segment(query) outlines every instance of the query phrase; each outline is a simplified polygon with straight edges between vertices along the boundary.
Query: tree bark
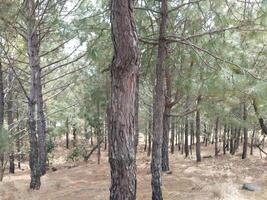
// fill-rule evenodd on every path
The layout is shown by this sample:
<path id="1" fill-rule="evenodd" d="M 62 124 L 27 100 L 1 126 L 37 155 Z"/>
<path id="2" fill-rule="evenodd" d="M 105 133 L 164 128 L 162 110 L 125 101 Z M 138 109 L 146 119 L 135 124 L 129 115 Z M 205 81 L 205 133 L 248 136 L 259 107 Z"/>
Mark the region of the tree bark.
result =
<path id="1" fill-rule="evenodd" d="M 163 114 L 165 102 L 164 101 L 164 78 L 165 74 L 164 69 L 164 62 L 166 58 L 167 52 L 167 45 L 165 36 L 166 36 L 167 25 L 168 13 L 168 0 L 162 0 L 161 5 L 161 16 L 159 36 L 159 40 L 157 60 L 156 69 L 156 84 L 154 89 L 153 110 L 153 134 L 152 157 L 151 165 L 152 179 L 151 183 L 152 187 L 152 200 L 163 200 L 162 194 L 161 183 L 161 170 L 162 148 L 163 126 Z"/>
<path id="2" fill-rule="evenodd" d="M 171 122 L 172 120 L 171 125 L 171 153 L 174 154 L 175 142 L 175 121 L 173 117 L 172 119 Z"/>
<path id="3" fill-rule="evenodd" d="M 253 132 L 251 138 L 250 151 L 250 155 L 253 155 L 253 150 L 254 142 L 255 130 L 256 132 L 255 127 L 254 125 L 253 130 Z"/>
<path id="4" fill-rule="evenodd" d="M 8 87 L 9 91 L 7 95 L 7 115 L 8 129 L 9 133 L 13 138 L 13 125 L 14 121 L 13 114 L 13 91 L 12 87 L 13 73 L 12 69 L 8 69 Z M 14 146 L 15 145 L 11 144 L 11 151 L 9 157 L 9 173 L 15 174 L 15 167 L 14 160 L 15 162 L 14 153 Z"/>
<path id="5" fill-rule="evenodd" d="M 196 113 L 196 158 L 197 162 L 201 162 L 201 148 L 200 133 L 200 113 L 199 108 Z M 199 106 L 201 100 L 201 96 L 198 96 L 197 102 L 197 106 Z"/>
<path id="6" fill-rule="evenodd" d="M 215 128 L 215 134 L 214 132 L 215 136 L 215 156 L 218 156 L 219 149 L 218 148 L 218 136 L 219 122 L 219 117 L 216 117 Z"/>
<path id="7" fill-rule="evenodd" d="M 248 138 L 248 133 L 246 125 L 247 117 L 247 112 L 246 103 L 244 103 L 243 108 L 243 118 L 245 126 L 243 130 L 244 131 L 244 135 L 243 148 L 242 159 L 246 159 L 247 155 Z"/>
<path id="8" fill-rule="evenodd" d="M 39 156 L 38 149 L 38 143 L 36 127 L 36 105 L 38 93 L 38 84 L 37 79 L 40 61 L 39 60 L 39 42 L 38 35 L 35 28 L 36 24 L 35 14 L 36 6 L 33 0 L 27 0 L 26 3 L 27 22 L 28 26 L 27 45 L 28 49 L 29 65 L 31 70 L 30 85 L 30 92 L 28 102 L 28 121 L 29 129 L 30 151 L 30 159 L 31 179 L 30 188 L 38 190 L 41 184 L 40 177 L 41 173 L 40 172 L 40 168 L 38 154 Z"/>
<path id="9" fill-rule="evenodd" d="M 111 0 L 111 23 L 112 37 L 114 49 L 114 54 L 111 66 L 111 98 L 109 118 L 109 161 L 111 169 L 111 177 L 110 200 L 132 200 L 136 199 L 136 186 L 137 182 L 136 175 L 135 133 L 136 133 L 135 123 L 136 107 L 136 96 L 137 78 L 139 67 L 139 61 L 137 41 L 137 35 L 133 12 L 133 0 Z"/>
<path id="10" fill-rule="evenodd" d="M 69 120 L 68 116 L 65 123 L 66 127 L 66 148 L 69 149 Z"/>
<path id="11" fill-rule="evenodd" d="M 46 120 L 44 112 L 44 106 L 42 90 L 41 71 L 40 65 L 36 65 L 40 68 L 37 69 L 38 74 L 37 75 L 37 87 L 38 91 L 37 96 L 37 114 L 38 118 L 37 125 L 38 138 L 38 142 L 39 152 L 38 150 L 39 156 L 39 160 L 41 176 L 46 174 L 46 163 L 47 159 L 46 144 Z"/>
<path id="12" fill-rule="evenodd" d="M 152 108 L 149 108 L 149 115 L 148 130 L 148 147 L 147 156 L 150 156 L 151 155 L 152 141 L 152 125 L 153 127 L 152 123 L 153 125 L 152 118 Z"/>
<path id="13" fill-rule="evenodd" d="M 4 121 L 4 92 L 3 77 L 3 73 L 2 64 L 0 61 L 0 134 L 2 134 L 3 125 Z M 3 179 L 5 168 L 5 162 L 6 164 L 5 157 L 5 152 L 0 152 L 0 183 Z"/>
<path id="14" fill-rule="evenodd" d="M 185 157 L 188 157 L 189 155 L 189 148 L 188 144 L 189 140 L 188 141 L 189 133 L 188 135 L 189 131 L 188 128 L 189 130 L 188 118 L 186 115 L 185 122 L 185 130 L 184 128 L 185 132 L 184 130 L 185 137 L 185 141 L 184 145 L 185 149 Z"/>

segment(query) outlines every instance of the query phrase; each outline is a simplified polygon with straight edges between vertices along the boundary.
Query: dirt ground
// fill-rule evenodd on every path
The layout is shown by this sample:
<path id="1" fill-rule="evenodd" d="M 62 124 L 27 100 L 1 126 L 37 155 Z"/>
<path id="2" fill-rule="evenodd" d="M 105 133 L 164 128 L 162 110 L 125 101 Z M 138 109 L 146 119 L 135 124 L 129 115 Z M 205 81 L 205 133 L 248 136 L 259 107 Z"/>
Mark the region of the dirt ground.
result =
<path id="1" fill-rule="evenodd" d="M 256 155 L 245 160 L 240 159 L 240 153 L 234 156 L 227 155 L 225 156 L 221 155 L 217 158 L 206 158 L 200 163 L 196 163 L 194 156 L 186 159 L 177 150 L 174 155 L 170 155 L 170 160 L 171 174 L 163 174 L 163 194 L 165 200 L 267 200 L 267 160 L 259 156 L 258 150 L 255 149 Z M 88 163 L 80 163 L 75 166 L 69 163 L 64 163 L 66 151 L 62 150 L 60 154 L 57 158 L 56 166 L 58 170 L 54 172 L 50 171 L 42 178 L 42 185 L 40 191 L 32 191 L 28 189 L 30 179 L 28 170 L 26 164 L 23 171 L 19 171 L 14 175 L 5 175 L 3 183 L 0 183 L 0 200 L 72 200 L 76 199 L 81 200 L 108 200 L 110 179 L 109 175 L 110 171 L 107 156 L 107 152 L 102 152 L 101 165 L 96 165 L 96 157 L 92 157 Z M 138 169 L 137 173 L 138 181 L 137 200 L 151 200 L 151 188 L 150 183 L 151 175 L 149 174 L 150 160 L 145 153 L 140 150 L 138 154 L 138 159 L 137 161 Z M 254 183 L 259 186 L 260 190 L 252 192 L 242 190 L 242 183 Z M 202 156 L 212 155 L 213 147 L 202 147 Z"/>

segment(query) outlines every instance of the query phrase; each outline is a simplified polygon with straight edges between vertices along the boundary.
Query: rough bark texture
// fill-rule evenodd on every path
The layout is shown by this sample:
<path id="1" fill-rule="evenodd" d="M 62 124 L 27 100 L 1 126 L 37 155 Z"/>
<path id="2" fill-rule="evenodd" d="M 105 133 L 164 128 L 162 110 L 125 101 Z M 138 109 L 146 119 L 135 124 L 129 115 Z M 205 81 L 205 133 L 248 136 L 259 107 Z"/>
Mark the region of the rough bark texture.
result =
<path id="1" fill-rule="evenodd" d="M 166 102 L 165 104 L 165 108 L 163 116 L 163 134 L 162 151 L 162 171 L 169 171 L 169 154 L 168 150 L 169 144 L 169 137 L 170 121 L 169 117 L 171 109 L 169 108 L 171 107 L 166 106 Z"/>
<path id="2" fill-rule="evenodd" d="M 247 155 L 248 138 L 248 131 L 246 125 L 243 130 L 244 131 L 244 135 L 243 148 L 242 159 L 246 159 Z M 247 110 L 246 105 L 244 102 L 243 109 L 243 117 L 244 123 L 246 123 L 247 117 Z"/>
<path id="3" fill-rule="evenodd" d="M 171 104 L 171 97 L 172 93 L 171 82 L 171 76 L 169 66 L 165 66 L 165 73 L 166 87 L 163 87 L 166 89 L 165 98 L 165 105 L 163 119 L 163 134 L 162 153 L 162 171 L 168 171 L 170 170 L 169 163 L 169 151 L 168 153 L 169 145 L 169 140 L 170 122 Z"/>
<path id="4" fill-rule="evenodd" d="M 167 47 L 165 35 L 166 34 L 168 14 L 168 0 L 162 0 L 161 5 L 161 18 L 159 36 L 159 42 L 157 59 L 156 70 L 156 84 L 154 89 L 153 110 L 153 133 L 152 156 L 151 166 L 152 178 L 152 182 L 151 180 L 152 188 L 152 200 L 163 200 L 162 194 L 161 183 L 161 170 L 162 148 L 163 126 L 163 114 L 165 102 L 164 101 L 164 78 L 165 74 L 164 69 L 164 62 L 166 57 L 167 51 Z"/>
<path id="5" fill-rule="evenodd" d="M 201 111 L 197 110 L 196 115 L 196 154 L 197 162 L 200 162 L 201 160 L 201 148 L 200 133 L 200 112 Z M 199 105 L 201 100 L 201 97 L 199 96 L 197 101 L 197 105 Z"/>
<path id="6" fill-rule="evenodd" d="M 37 91 L 38 89 L 37 97 L 37 113 L 38 119 L 37 123 L 38 143 L 38 147 L 39 159 L 40 169 L 41 175 L 44 175 L 46 172 L 46 163 L 47 159 L 46 146 L 46 120 L 44 112 L 44 105 L 42 91 L 41 71 L 40 65 L 37 66 L 39 67 L 37 70 Z"/>
<path id="7" fill-rule="evenodd" d="M 111 0 L 111 15 L 112 37 L 114 48 L 114 55 L 111 67 L 111 98 L 109 118 L 109 161 L 111 169 L 111 177 L 110 200 L 132 200 L 136 199 L 136 180 L 135 131 L 135 117 L 136 113 L 135 109 L 136 87 L 136 81 L 139 67 L 136 26 L 135 25 L 133 13 L 133 0 Z"/>
<path id="8" fill-rule="evenodd" d="M 28 28 L 27 42 L 29 61 L 29 65 L 31 70 L 30 85 L 30 92 L 28 102 L 28 123 L 29 129 L 30 151 L 30 160 L 29 160 L 31 172 L 31 178 L 30 189 L 39 189 L 41 184 L 40 179 L 40 170 L 39 161 L 38 154 L 39 156 L 38 149 L 38 143 L 36 127 L 36 105 L 38 93 L 38 85 L 37 80 L 39 65 L 39 46 L 38 35 L 34 27 L 36 22 L 35 17 L 35 5 L 33 0 L 27 0 L 26 3 L 27 18 Z"/>

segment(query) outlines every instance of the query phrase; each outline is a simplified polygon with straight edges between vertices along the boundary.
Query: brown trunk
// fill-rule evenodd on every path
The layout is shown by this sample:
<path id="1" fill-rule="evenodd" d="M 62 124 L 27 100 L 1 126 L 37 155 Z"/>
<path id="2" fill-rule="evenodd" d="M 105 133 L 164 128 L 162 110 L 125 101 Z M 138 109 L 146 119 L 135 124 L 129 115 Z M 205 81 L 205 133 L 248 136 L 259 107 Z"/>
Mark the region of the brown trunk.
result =
<path id="1" fill-rule="evenodd" d="M 168 150 L 169 144 L 169 131 L 170 121 L 169 117 L 171 109 L 169 107 L 165 106 L 165 108 L 163 118 L 163 133 L 162 150 L 162 171 L 169 171 L 169 154 Z"/>
<path id="2" fill-rule="evenodd" d="M 216 117 L 215 128 L 215 132 L 214 130 L 215 134 L 214 132 L 215 136 L 215 156 L 218 156 L 219 149 L 218 148 L 218 136 L 219 122 L 219 117 Z"/>
<path id="3" fill-rule="evenodd" d="M 3 77 L 3 73 L 2 64 L 0 61 L 0 134 L 2 134 L 3 125 L 4 121 L 4 92 Z M 5 162 L 6 164 L 5 157 L 5 152 L 0 152 L 0 183 L 3 179 L 5 168 Z"/>
<path id="4" fill-rule="evenodd" d="M 152 187 L 152 200 L 163 200 L 162 194 L 161 185 L 161 170 L 162 148 L 163 126 L 163 118 L 164 104 L 165 106 L 164 99 L 164 78 L 165 74 L 164 69 L 164 63 L 166 56 L 167 52 L 166 35 L 167 26 L 168 12 L 168 0 L 162 0 L 161 5 L 161 20 L 160 24 L 158 53 L 157 57 L 156 72 L 156 84 L 154 89 L 153 110 L 153 134 L 152 157 L 151 165 L 152 179 L 151 183 Z"/>
<path id="5" fill-rule="evenodd" d="M 250 151 L 250 155 L 253 155 L 253 150 L 254 142 L 255 130 L 256 132 L 255 127 L 254 125 L 253 130 L 253 132 L 251 138 Z"/>
<path id="6" fill-rule="evenodd" d="M 69 118 L 67 117 L 65 125 L 66 125 L 66 148 L 69 149 Z"/>
<path id="7" fill-rule="evenodd" d="M 46 148 L 46 120 L 44 112 L 44 105 L 43 98 L 42 89 L 41 72 L 40 65 L 38 65 L 39 69 L 36 71 L 38 72 L 37 77 L 37 87 L 38 91 L 37 96 L 37 116 L 38 120 L 37 122 L 38 142 L 38 148 L 40 169 L 41 175 L 44 175 L 46 172 L 46 163 L 47 159 Z"/>
<path id="8" fill-rule="evenodd" d="M 246 105 L 244 102 L 243 109 L 243 118 L 245 126 L 243 130 L 244 131 L 244 135 L 243 148 L 242 159 L 246 159 L 247 155 L 248 138 L 248 133 L 246 125 L 247 117 L 247 110 Z"/>
<path id="9" fill-rule="evenodd" d="M 223 138 L 223 153 L 225 156 L 226 152 L 226 147 L 227 149 L 226 144 L 227 144 L 226 141 L 226 137 L 227 127 L 225 123 L 224 127 Z"/>
<path id="10" fill-rule="evenodd" d="M 111 21 L 112 37 L 114 49 L 114 55 L 111 67 L 111 97 L 109 119 L 109 161 L 111 169 L 111 177 L 110 200 L 132 200 L 136 199 L 136 171 L 135 136 L 136 130 L 135 126 L 136 106 L 136 84 L 139 67 L 139 62 L 138 53 L 136 28 L 133 13 L 133 0 L 111 0 Z"/>
<path id="11" fill-rule="evenodd" d="M 151 141 L 152 137 L 152 125 L 153 127 L 152 122 L 153 124 L 152 119 L 152 108 L 149 108 L 149 115 L 148 130 L 148 147 L 147 156 L 150 156 L 151 154 L 152 140 Z"/>
<path id="12" fill-rule="evenodd" d="M 174 139 L 175 141 L 175 122 L 174 118 L 172 118 L 171 127 L 171 153 L 174 154 L 175 143 Z"/>
<path id="13" fill-rule="evenodd" d="M 73 147 L 76 147 L 77 143 L 77 131 L 76 124 L 73 124 L 72 127 L 73 143 Z"/>
<path id="14" fill-rule="evenodd" d="M 136 94 L 135 99 L 135 153 L 137 153 L 137 150 L 139 142 L 139 125 L 138 121 L 139 109 L 139 74 L 137 74 L 136 81 L 136 89 L 135 96 Z"/>
<path id="15" fill-rule="evenodd" d="M 192 151 L 194 143 L 194 136 L 195 138 L 194 134 L 195 136 L 194 129 L 194 123 L 192 120 L 190 123 L 190 136 L 191 134 L 190 139 L 190 153 L 192 156 Z"/>
<path id="16" fill-rule="evenodd" d="M 185 127 L 184 131 L 185 137 L 185 141 L 184 145 L 185 149 L 185 157 L 188 157 L 189 155 L 189 148 L 188 144 L 189 140 L 188 141 L 189 134 L 188 136 L 189 130 L 188 131 L 189 127 L 188 122 L 188 117 L 186 117 L 185 120 Z"/>
<path id="17" fill-rule="evenodd" d="M 166 85 L 165 90 L 166 88 L 165 101 L 165 105 L 163 119 L 163 133 L 162 152 L 162 171 L 169 171 L 169 151 L 168 153 L 169 145 L 169 140 L 170 122 L 170 116 L 169 118 L 171 111 L 171 97 L 172 93 L 171 84 L 171 77 L 170 70 L 168 65 L 166 65 L 165 68 L 165 75 Z"/>
<path id="18" fill-rule="evenodd" d="M 201 148 L 200 133 L 200 113 L 199 108 L 196 113 L 196 156 L 197 162 L 200 162 L 201 160 Z M 201 96 L 199 96 L 197 100 L 197 106 L 199 106 L 201 100 Z"/>
<path id="19" fill-rule="evenodd" d="M 11 139 L 13 136 L 13 122 L 14 124 L 13 115 L 13 91 L 12 87 L 13 73 L 12 69 L 9 69 L 8 72 L 8 87 L 9 91 L 7 95 L 7 116 L 8 128 L 9 134 L 11 135 Z M 12 144 L 11 149 L 11 151 L 9 157 L 9 173 L 15 174 L 15 168 L 14 159 L 15 161 L 14 154 L 14 147 Z"/>
<path id="20" fill-rule="evenodd" d="M 28 123 L 29 129 L 30 151 L 30 160 L 29 160 L 31 172 L 31 178 L 30 189 L 39 189 L 41 184 L 40 179 L 41 174 L 40 171 L 38 147 L 38 143 L 36 125 L 36 105 L 38 93 L 38 81 L 37 79 L 40 61 L 39 60 L 39 41 L 37 31 L 35 27 L 36 25 L 36 20 L 35 16 L 36 6 L 34 0 L 27 0 L 26 3 L 27 23 L 28 27 L 27 44 L 28 49 L 29 65 L 31 70 L 30 85 L 30 93 L 28 101 Z"/>

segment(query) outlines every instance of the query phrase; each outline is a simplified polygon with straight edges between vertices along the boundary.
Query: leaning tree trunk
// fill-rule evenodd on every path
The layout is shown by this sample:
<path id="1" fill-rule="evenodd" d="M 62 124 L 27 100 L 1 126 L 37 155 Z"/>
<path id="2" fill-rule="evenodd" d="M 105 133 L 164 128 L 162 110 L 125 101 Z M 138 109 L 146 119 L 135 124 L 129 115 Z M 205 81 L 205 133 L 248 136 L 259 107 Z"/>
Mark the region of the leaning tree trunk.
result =
<path id="1" fill-rule="evenodd" d="M 9 91 L 7 97 L 7 114 L 8 130 L 11 137 L 13 137 L 13 124 L 14 120 L 13 115 L 13 92 L 12 85 L 13 77 L 13 73 L 12 69 L 9 69 L 8 72 L 8 87 Z M 9 157 L 9 173 L 15 174 L 15 167 L 14 160 L 15 162 L 14 151 L 14 146 L 12 143 L 11 147 L 11 151 Z"/>
<path id="2" fill-rule="evenodd" d="M 114 57 L 110 68 L 111 70 L 111 97 L 109 119 L 109 161 L 111 169 L 111 177 L 110 200 L 132 200 L 136 199 L 136 167 L 135 140 L 136 130 L 135 125 L 136 105 L 136 84 L 139 67 L 139 62 L 137 40 L 137 35 L 133 12 L 133 0 L 111 0 L 111 23 L 112 37 L 114 49 Z"/>
<path id="3" fill-rule="evenodd" d="M 161 168 L 162 148 L 163 126 L 163 118 L 164 104 L 165 106 L 164 99 L 164 74 L 165 76 L 164 67 L 164 62 L 166 58 L 167 50 L 167 45 L 165 37 L 166 37 L 167 24 L 168 14 L 168 0 L 162 0 L 161 5 L 161 18 L 159 36 L 159 42 L 157 59 L 156 70 L 156 84 L 154 89 L 153 110 L 153 133 L 152 158 L 151 165 L 152 179 L 151 183 L 152 187 L 152 200 L 163 200 L 162 194 L 161 183 Z"/>
<path id="4" fill-rule="evenodd" d="M 152 108 L 149 108 L 149 114 L 148 129 L 148 145 L 147 156 L 150 156 L 151 155 L 151 151 L 152 145 L 151 146 L 152 142 L 151 143 L 152 135 L 152 122 L 153 124 L 152 119 Z"/>
<path id="5" fill-rule="evenodd" d="M 200 133 L 200 113 L 199 108 L 196 113 L 196 154 L 197 162 L 200 162 L 201 160 L 201 148 Z M 201 100 L 201 96 L 199 96 L 197 100 L 197 106 L 199 106 Z"/>
<path id="6" fill-rule="evenodd" d="M 31 178 L 30 189 L 39 189 L 41 184 L 40 179 L 40 170 L 39 161 L 38 154 L 39 156 L 38 149 L 38 143 L 36 127 L 36 105 L 38 93 L 38 81 L 37 79 L 40 61 L 39 58 L 39 41 L 37 32 L 35 28 L 36 24 L 35 14 L 36 6 L 33 0 L 27 0 L 26 3 L 27 20 L 28 26 L 27 45 L 28 49 L 29 65 L 31 70 L 30 85 L 30 92 L 28 102 L 28 123 L 30 146 L 30 160 L 29 160 L 31 172 Z"/>
<path id="7" fill-rule="evenodd" d="M 248 131 L 246 125 L 246 124 L 245 125 L 245 126 L 243 130 L 244 131 L 244 135 L 243 148 L 242 159 L 246 159 L 247 155 L 248 138 Z M 245 124 L 246 122 L 247 120 L 247 110 L 246 105 L 244 102 L 243 109 L 243 118 L 244 122 Z"/>

